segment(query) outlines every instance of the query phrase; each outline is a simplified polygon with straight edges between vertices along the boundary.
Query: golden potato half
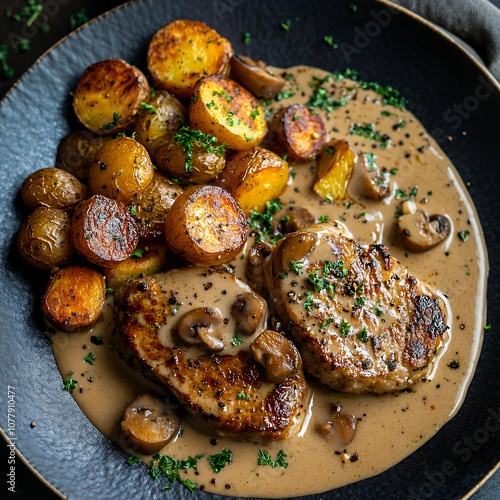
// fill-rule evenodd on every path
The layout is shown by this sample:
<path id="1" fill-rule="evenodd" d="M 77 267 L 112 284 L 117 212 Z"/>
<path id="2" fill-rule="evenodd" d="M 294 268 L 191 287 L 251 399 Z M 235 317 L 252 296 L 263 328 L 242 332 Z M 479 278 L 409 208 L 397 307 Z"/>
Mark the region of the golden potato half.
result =
<path id="1" fill-rule="evenodd" d="M 87 129 L 100 134 L 113 134 L 129 127 L 133 122 L 141 108 L 141 102 L 147 98 L 150 90 L 149 84 L 144 74 L 137 68 L 120 59 L 111 58 L 91 65 L 85 70 L 78 83 L 73 98 L 73 109 L 78 119 Z"/>
<path id="2" fill-rule="evenodd" d="M 196 83 L 201 77 L 217 74 L 228 75 L 230 70 L 230 61 L 234 51 L 229 41 L 222 37 L 214 30 L 201 22 L 186 20 L 176 20 L 156 32 L 151 39 L 148 50 L 148 68 L 154 81 L 160 88 L 165 89 L 180 97 L 187 98 L 191 97 Z"/>

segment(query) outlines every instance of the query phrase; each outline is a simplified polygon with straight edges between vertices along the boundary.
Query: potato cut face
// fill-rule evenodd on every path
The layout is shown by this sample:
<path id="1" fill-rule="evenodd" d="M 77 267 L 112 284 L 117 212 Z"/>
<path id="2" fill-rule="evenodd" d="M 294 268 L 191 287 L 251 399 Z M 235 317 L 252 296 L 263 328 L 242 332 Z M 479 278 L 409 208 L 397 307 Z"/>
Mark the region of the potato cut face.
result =
<path id="1" fill-rule="evenodd" d="M 356 158 L 356 154 L 350 148 L 346 142 L 341 140 L 333 140 L 326 145 L 318 161 L 317 173 L 313 188 L 314 192 L 323 198 L 333 200 L 344 200 L 348 198 L 347 187 L 353 171 Z"/>
<path id="2" fill-rule="evenodd" d="M 217 137 L 219 141 L 227 144 L 230 149 L 237 150 L 245 150 L 260 144 L 267 132 L 267 124 L 262 106 L 253 95 L 232 79 L 219 75 L 213 75 L 202 80 L 197 84 L 189 110 L 189 119 L 191 128 L 200 130 L 205 133 Z"/>
<path id="3" fill-rule="evenodd" d="M 265 208 L 266 203 L 280 196 L 289 181 L 289 166 L 286 161 L 274 153 L 264 148 L 256 147 L 249 150 L 235 153 L 228 158 L 226 167 L 217 180 L 217 184 L 231 193 L 247 216 L 254 210 L 261 211 Z"/>
<path id="4" fill-rule="evenodd" d="M 247 219 L 232 196 L 219 186 L 203 186 L 190 188 L 177 198 L 167 216 L 165 226 L 165 236 L 167 243 L 171 250 L 188 262 L 201 265 L 215 265 L 229 262 L 241 251 L 247 239 L 248 227 Z"/>
<path id="5" fill-rule="evenodd" d="M 230 70 L 230 61 L 234 51 L 229 41 L 222 37 L 214 30 L 201 22 L 186 20 L 176 20 L 155 33 L 150 42 L 148 50 L 148 68 L 155 82 L 160 88 L 165 89 L 180 97 L 187 98 L 192 96 L 195 84 L 200 78 L 214 74 L 228 75 Z"/>
<path id="6" fill-rule="evenodd" d="M 71 266 L 62 269 L 52 276 L 42 300 L 42 310 L 47 319 L 57 327 L 66 331 L 74 331 L 91 327 L 102 315 L 105 299 L 105 278 L 96 270 L 91 268 L 78 266 Z"/>
<path id="7" fill-rule="evenodd" d="M 73 109 L 78 119 L 87 129 L 100 134 L 112 134 L 124 130 L 132 124 L 141 108 L 141 102 L 147 98 L 150 89 L 149 84 L 145 76 L 139 69 L 120 59 L 111 58 L 91 65 L 85 70 L 78 83 L 73 98 Z"/>

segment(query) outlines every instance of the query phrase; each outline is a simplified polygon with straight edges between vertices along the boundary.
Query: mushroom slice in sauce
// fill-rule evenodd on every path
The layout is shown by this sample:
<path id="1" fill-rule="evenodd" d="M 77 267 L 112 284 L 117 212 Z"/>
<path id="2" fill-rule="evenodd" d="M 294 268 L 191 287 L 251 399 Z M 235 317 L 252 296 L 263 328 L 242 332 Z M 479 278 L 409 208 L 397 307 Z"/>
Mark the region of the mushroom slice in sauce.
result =
<path id="1" fill-rule="evenodd" d="M 376 165 L 374 155 L 370 153 L 363 153 L 358 155 L 354 166 L 360 171 L 362 181 L 361 186 L 361 190 L 363 195 L 376 200 L 379 199 L 383 199 L 390 195 L 390 172 L 382 170 Z"/>
<path id="2" fill-rule="evenodd" d="M 231 77 L 243 85 L 247 89 L 257 97 L 262 98 L 271 98 L 275 97 L 285 84 L 285 79 L 273 73 L 268 69 L 263 61 L 255 61 L 246 56 L 240 55 L 235 55 L 231 60 Z"/>
<path id="3" fill-rule="evenodd" d="M 121 423 L 121 429 L 129 447 L 142 453 L 147 454 L 153 454 L 159 451 L 170 442 L 177 433 L 179 428 L 179 420 L 176 414 L 167 410 L 166 404 L 160 399 L 150 394 L 141 394 L 125 411 Z"/>
<path id="4" fill-rule="evenodd" d="M 181 317 L 177 326 L 177 332 L 182 341 L 189 346 L 204 344 L 210 351 L 217 352 L 223 350 L 224 344 L 220 337 L 220 329 L 223 324 L 223 319 L 222 315 L 218 309 L 206 307 L 206 308 L 201 307 L 192 310 L 186 313 Z"/>
<path id="5" fill-rule="evenodd" d="M 327 443 L 336 449 L 342 449 L 346 446 L 351 443 L 354 438 L 356 431 L 356 420 L 355 416 L 341 412 L 340 406 L 332 405 L 330 410 L 330 414 L 327 422 L 319 423 L 316 428 L 317 432 L 322 436 Z"/>
<path id="6" fill-rule="evenodd" d="M 418 210 L 414 213 L 410 213 L 402 215 L 398 218 L 398 226 L 400 238 L 403 245 L 409 250 L 413 252 L 425 252 L 435 247 L 446 239 L 449 235 L 451 231 L 451 224 L 448 218 L 440 214 L 433 215 L 429 217 L 425 212 Z"/>
<path id="7" fill-rule="evenodd" d="M 235 320 L 237 333 L 247 336 L 254 334 L 258 329 L 262 328 L 266 321 L 267 305 L 264 299 L 252 292 L 246 292 L 238 295 L 231 308 L 231 314 Z"/>

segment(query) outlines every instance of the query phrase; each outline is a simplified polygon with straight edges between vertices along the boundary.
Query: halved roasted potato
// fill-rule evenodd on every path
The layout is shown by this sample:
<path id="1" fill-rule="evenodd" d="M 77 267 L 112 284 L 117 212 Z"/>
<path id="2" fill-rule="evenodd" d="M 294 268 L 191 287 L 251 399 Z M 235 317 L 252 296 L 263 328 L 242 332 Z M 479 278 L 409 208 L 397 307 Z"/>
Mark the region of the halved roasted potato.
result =
<path id="1" fill-rule="evenodd" d="M 130 210 L 137 224 L 140 239 L 144 242 L 151 242 L 157 240 L 163 240 L 166 216 L 176 198 L 184 191 L 179 185 L 171 181 L 160 172 L 155 171 L 153 179 L 146 189 L 139 193 L 135 193 L 132 197 Z"/>
<path id="2" fill-rule="evenodd" d="M 167 174 L 171 179 L 175 179 L 182 183 L 202 184 L 214 179 L 224 168 L 226 163 L 225 154 L 227 145 L 218 143 L 217 139 L 198 130 L 194 130 L 187 126 L 182 126 L 176 134 L 169 141 L 162 141 L 156 150 L 154 158 L 157 168 Z"/>
<path id="3" fill-rule="evenodd" d="M 248 225 L 247 219 L 230 193 L 217 186 L 192 186 L 178 197 L 167 215 L 165 226 L 165 237 L 168 245 L 173 252 L 179 255 L 187 262 L 200 265 L 215 265 L 229 262 L 241 251 L 247 239 Z"/>
<path id="4" fill-rule="evenodd" d="M 141 102 L 147 98 L 150 89 L 149 84 L 145 76 L 139 69 L 120 59 L 111 58 L 93 64 L 84 71 L 77 85 L 73 98 L 73 109 L 78 119 L 87 129 L 100 134 L 113 134 L 126 129 L 133 123 L 141 107 Z"/>
<path id="5" fill-rule="evenodd" d="M 217 74 L 228 75 L 230 68 L 230 61 L 234 51 L 229 41 L 222 37 L 215 31 L 202 22 L 187 20 L 176 20 L 156 32 L 151 39 L 148 50 L 148 68 L 154 81 L 160 88 L 165 89 L 180 97 L 187 98 L 191 97 L 196 83 L 201 77 Z"/>
<path id="6" fill-rule="evenodd" d="M 135 249 L 138 242 L 138 236 L 137 225 L 126 205 L 101 195 L 95 195 L 77 205 L 72 221 L 71 240 L 75 249 L 93 263 L 105 267 L 112 267 L 128 258 Z"/>
<path id="7" fill-rule="evenodd" d="M 48 167 L 36 171 L 29 175 L 23 182 L 20 189 L 20 194 L 23 201 L 28 207 L 33 208 L 40 206 L 45 206 L 50 208 L 67 209 L 71 209 L 89 194 L 87 186 L 83 184 L 73 175 L 65 170 L 55 167 Z"/>
<path id="8" fill-rule="evenodd" d="M 72 248 L 70 243 L 71 217 L 65 210 L 42 207 L 37 207 L 25 220 L 22 224 L 18 232 L 17 243 L 18 249 L 22 257 L 31 265 L 41 269 L 45 269 L 49 270 L 66 264 L 69 260 L 72 254 Z"/>
<path id="9" fill-rule="evenodd" d="M 258 145 L 267 134 L 267 123 L 265 119 L 263 108 L 254 96 L 235 81 L 222 75 L 213 75 L 199 81 L 194 89 L 193 98 L 189 107 L 189 123 L 192 128 L 217 137 L 219 141 L 227 144 L 230 149 L 239 150 L 244 150 Z"/>
<path id="10" fill-rule="evenodd" d="M 135 123 L 133 129 L 135 133 L 135 139 L 145 147 L 152 158 L 160 141 L 171 138 L 178 130 L 182 124 L 186 122 L 187 116 L 187 111 L 184 105 L 174 96 L 166 91 L 158 90 L 150 94 L 147 100 L 141 104 L 142 110 Z"/>
<path id="11" fill-rule="evenodd" d="M 247 216 L 254 210 L 262 211 L 268 202 L 280 196 L 289 181 L 289 166 L 287 162 L 271 151 L 260 147 L 255 147 L 249 150 L 237 152 L 228 157 L 225 168 L 216 180 L 216 184 L 230 192 Z"/>
<path id="12" fill-rule="evenodd" d="M 316 174 L 316 179 L 313 185 L 314 192 L 323 198 L 331 200 L 344 200 L 348 198 L 347 190 L 347 186 L 351 177 L 356 159 L 356 154 L 345 141 L 339 140 L 331 140 L 325 147 L 319 157 Z"/>
<path id="13" fill-rule="evenodd" d="M 289 161 L 303 162 L 313 160 L 325 143 L 326 131 L 324 123 L 321 117 L 313 112 L 308 106 L 301 104 L 295 104 L 285 108 L 281 109 L 272 120 L 270 128 L 274 142 L 281 153 L 285 154 Z"/>
<path id="14" fill-rule="evenodd" d="M 105 144 L 98 152 L 89 170 L 88 183 L 92 194 L 100 194 L 125 203 L 129 203 L 134 195 L 144 190 L 152 181 L 154 173 L 154 168 L 148 153 L 144 146 L 130 137 L 119 137 Z"/>
<path id="15" fill-rule="evenodd" d="M 47 319 L 58 328 L 67 331 L 74 331 L 93 326 L 102 315 L 105 299 L 105 279 L 97 270 L 87 267 L 71 266 L 62 269 L 52 276 L 42 300 L 42 310 Z"/>

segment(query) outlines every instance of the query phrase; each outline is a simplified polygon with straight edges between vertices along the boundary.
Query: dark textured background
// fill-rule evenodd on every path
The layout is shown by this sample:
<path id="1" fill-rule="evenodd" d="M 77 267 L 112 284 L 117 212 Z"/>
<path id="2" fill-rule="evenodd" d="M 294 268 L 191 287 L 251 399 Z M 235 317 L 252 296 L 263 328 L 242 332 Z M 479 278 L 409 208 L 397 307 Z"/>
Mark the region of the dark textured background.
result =
<path id="1" fill-rule="evenodd" d="M 91 18 L 124 2 L 117 0 L 102 0 L 98 3 L 82 0 L 62 0 L 58 2 L 54 0 L 53 5 L 58 4 L 57 12 L 53 11 L 48 18 L 48 23 L 51 29 L 47 34 L 32 30 L 23 34 L 30 36 L 32 49 L 26 53 L 10 51 L 9 56 L 9 62 L 15 69 L 15 75 L 11 80 L 0 79 L 0 98 L 6 93 L 15 81 L 35 60 L 69 31 L 69 16 L 85 8 L 87 15 Z M 16 475 L 17 491 L 15 498 L 23 499 L 34 498 L 45 499 L 58 498 L 45 487 L 18 459 L 16 465 Z M 7 7 L 13 7 L 14 11 L 25 4 L 24 0 L 10 1 L 0 0 L 0 33 L 3 37 L 7 34 L 22 34 L 21 25 L 6 18 L 3 13 Z M 495 479 L 482 488 L 475 498 L 483 500 L 500 498 L 500 482 L 498 472 Z M 0 469 L 3 473 L 7 460 L 7 447 L 1 446 L 2 450 Z M 71 456 L 67 456 L 67 469 L 62 473 L 70 474 L 73 467 Z M 241 2 L 234 0 L 220 1 L 220 5 L 231 6 Z M 493 403 L 498 400 L 498 389 L 496 393 L 483 396 L 489 397 Z M 442 491 L 435 498 L 455 498 L 452 493 L 449 497 Z M 412 110 L 420 117 L 418 106 L 413 102 Z M 479 213 L 485 213 L 487 207 L 478 206 Z M 493 2 L 500 7 L 500 0 L 494 0 Z M 94 498 L 93 494 L 89 491 L 88 498 Z M 5 487 L 3 483 L 0 487 L 0 492 Z M 103 471 L 105 473 L 113 474 L 113 471 Z M 171 494 L 165 494 L 167 498 L 172 498 Z M 408 75 L 408 79 L 412 79 L 414 75 Z M 475 473 L 471 465 L 471 474 Z M 78 476 L 73 480 L 78 483 Z M 283 19 L 289 15 L 283 14 Z M 15 497 L 10 493 L 8 497 Z M 51 75 L 45 75 L 49 79 Z M 439 88 L 433 90 L 439 92 Z M 6 477 L 2 472 L 2 478 Z M 492 254 L 490 248 L 490 259 Z M 231 40 L 232 36 L 227 35 Z M 359 1 L 360 6 L 363 1 Z M 275 20 L 279 22 L 281 18 Z M 2 128 L 6 123 L 2 123 Z"/>

